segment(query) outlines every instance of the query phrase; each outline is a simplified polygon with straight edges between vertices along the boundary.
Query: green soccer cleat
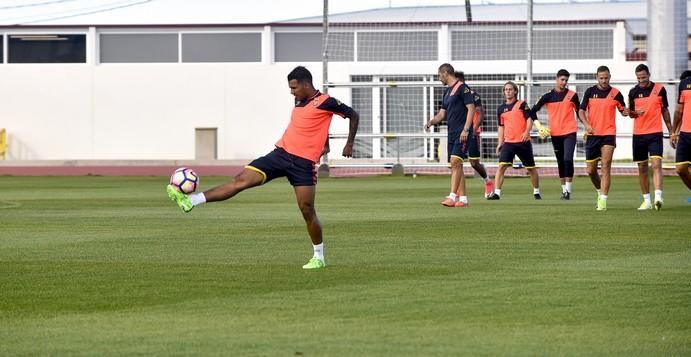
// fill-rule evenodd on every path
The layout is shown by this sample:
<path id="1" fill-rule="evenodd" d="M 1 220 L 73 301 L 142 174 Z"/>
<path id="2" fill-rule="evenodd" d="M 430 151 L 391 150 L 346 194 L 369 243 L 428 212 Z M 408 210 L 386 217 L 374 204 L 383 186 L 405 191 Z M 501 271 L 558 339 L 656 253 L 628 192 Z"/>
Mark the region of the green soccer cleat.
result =
<path id="1" fill-rule="evenodd" d="M 607 209 L 607 200 L 600 197 L 598 197 L 596 209 L 598 211 L 606 211 Z"/>
<path id="2" fill-rule="evenodd" d="M 325 268 L 325 262 L 317 257 L 314 257 L 309 260 L 307 264 L 303 265 L 303 269 L 320 269 Z"/>
<path id="3" fill-rule="evenodd" d="M 175 202 L 185 213 L 190 212 L 194 207 L 191 202 L 188 196 L 174 188 L 172 185 L 167 185 L 167 193 L 170 199 Z"/>
<path id="4" fill-rule="evenodd" d="M 653 207 L 649 201 L 643 201 L 641 205 L 639 206 L 638 211 L 641 211 L 652 210 Z"/>

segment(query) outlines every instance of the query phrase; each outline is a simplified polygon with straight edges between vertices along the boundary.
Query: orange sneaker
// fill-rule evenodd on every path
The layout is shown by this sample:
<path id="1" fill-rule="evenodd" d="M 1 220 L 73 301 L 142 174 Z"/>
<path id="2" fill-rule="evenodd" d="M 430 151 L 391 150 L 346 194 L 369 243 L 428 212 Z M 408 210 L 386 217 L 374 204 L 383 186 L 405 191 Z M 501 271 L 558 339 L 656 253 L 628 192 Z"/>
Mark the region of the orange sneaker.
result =
<path id="1" fill-rule="evenodd" d="M 440 203 L 443 205 L 447 207 L 454 207 L 456 202 L 455 200 L 449 197 L 447 197 Z"/>
<path id="2" fill-rule="evenodd" d="M 468 205 L 468 203 L 460 201 L 459 201 L 455 203 L 454 207 L 467 207 Z"/>
<path id="3" fill-rule="evenodd" d="M 490 181 L 485 184 L 485 188 L 484 197 L 486 198 L 490 196 L 494 191 L 494 185 L 492 181 Z"/>

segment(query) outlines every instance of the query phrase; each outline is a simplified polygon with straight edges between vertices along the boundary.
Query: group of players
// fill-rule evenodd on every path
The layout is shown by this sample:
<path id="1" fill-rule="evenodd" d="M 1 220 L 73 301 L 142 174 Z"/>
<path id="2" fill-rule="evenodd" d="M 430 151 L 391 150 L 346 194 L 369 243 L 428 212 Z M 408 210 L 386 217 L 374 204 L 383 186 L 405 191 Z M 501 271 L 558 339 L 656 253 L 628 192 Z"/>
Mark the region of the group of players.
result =
<path id="1" fill-rule="evenodd" d="M 540 199 L 539 180 L 530 143 L 530 132 L 534 123 L 543 139 L 551 135 L 558 162 L 564 200 L 570 200 L 573 174 L 573 155 L 576 142 L 575 112 L 584 125 L 587 137 L 586 146 L 587 170 L 598 193 L 597 210 L 606 210 L 611 161 L 615 145 L 615 110 L 634 119 L 634 160 L 638 162 L 644 201 L 639 209 L 651 209 L 647 175 L 649 157 L 653 163 L 655 192 L 654 207 L 659 210 L 662 205 L 662 175 L 661 171 L 662 143 L 661 116 L 669 129 L 671 144 L 677 148 L 677 173 L 691 190 L 691 176 L 688 171 L 691 160 L 691 71 L 683 72 L 674 124 L 670 124 L 666 95 L 663 86 L 650 82 L 648 68 L 642 64 L 635 69 L 639 84 L 630 91 L 628 109 L 620 92 L 609 85 L 610 73 L 607 67 L 599 67 L 596 76 L 598 84 L 588 89 L 581 104 L 575 92 L 567 89 L 569 74 L 565 69 L 557 72 L 555 88 L 543 96 L 531 110 L 525 102 L 517 99 L 518 89 L 515 83 L 507 82 L 503 88 L 505 103 L 500 106 L 497 113 L 499 124 L 497 151 L 500 155 L 500 165 L 493 184 L 480 162 L 479 139 L 482 115 L 474 116 L 482 107 L 480 97 L 465 84 L 462 73 L 457 73 L 449 63 L 439 66 L 439 78 L 448 87 L 444 93 L 442 109 L 426 125 L 426 129 L 446 118 L 449 126 L 448 144 L 452 171 L 450 195 L 441 203 L 447 206 L 468 206 L 462 164 L 467 157 L 486 183 L 485 193 L 489 200 L 500 199 L 504 172 L 511 164 L 514 156 L 518 156 L 530 173 L 536 199 Z M 317 177 L 316 164 L 321 156 L 329 151 L 328 130 L 334 114 L 350 119 L 349 132 L 342 156 L 352 157 L 354 140 L 358 128 L 359 114 L 349 106 L 314 88 L 311 73 L 304 67 L 298 66 L 287 75 L 288 85 L 296 101 L 288 127 L 272 152 L 251 162 L 233 180 L 203 192 L 186 195 L 168 184 L 166 193 L 185 213 L 189 212 L 196 206 L 209 202 L 228 200 L 243 191 L 280 177 L 286 177 L 292 186 L 313 246 L 313 255 L 302 269 L 321 269 L 326 266 L 321 224 L 316 214 L 315 201 Z M 542 106 L 547 106 L 550 128 L 542 127 L 535 114 Z M 602 176 L 598 174 L 598 161 L 602 161 Z"/>
<path id="2" fill-rule="evenodd" d="M 480 96 L 465 83 L 463 72 L 456 72 L 452 65 L 445 63 L 438 68 L 439 80 L 447 87 L 443 95 L 441 109 L 425 126 L 426 130 L 446 119 L 448 126 L 448 155 L 451 171 L 451 191 L 441 204 L 448 207 L 464 207 L 468 205 L 463 164 L 466 159 L 485 182 L 485 197 L 489 200 L 499 200 L 506 170 L 517 155 L 529 173 L 535 199 L 540 201 L 539 177 L 534 158 L 531 142 L 531 131 L 534 124 L 541 139 L 551 138 L 557 162 L 562 191 L 561 200 L 570 200 L 574 173 L 574 153 L 576 145 L 577 126 L 576 117 L 580 120 L 584 128 L 586 159 L 586 170 L 597 193 L 596 210 L 605 212 L 610 187 L 612 158 L 616 145 L 616 111 L 634 120 L 633 141 L 633 161 L 637 163 L 641 191 L 643 200 L 638 210 L 661 210 L 664 201 L 662 197 L 663 181 L 662 163 L 663 145 L 663 122 L 668 130 L 672 147 L 676 148 L 676 171 L 686 186 L 691 190 L 691 175 L 688 168 L 691 163 L 691 71 L 683 71 L 679 88 L 679 98 L 673 125 L 670 117 L 666 90 L 662 85 L 650 81 L 650 69 L 644 64 L 637 65 L 635 72 L 638 84 L 628 92 L 628 108 L 620 91 L 610 85 L 610 69 L 605 66 L 598 67 L 596 73 L 597 84 L 586 90 L 582 102 L 575 92 L 567 88 L 570 73 L 564 69 L 557 71 L 555 79 L 555 87 L 541 97 L 532 109 L 523 101 L 518 99 L 518 86 L 510 80 L 503 87 L 504 103 L 497 109 L 499 165 L 493 183 L 480 161 L 480 136 L 484 113 Z M 543 106 L 547 108 L 549 127 L 543 126 L 536 116 Z M 654 199 L 651 200 L 648 172 L 650 163 L 653 173 Z M 602 169 L 598 173 L 598 163 Z"/>

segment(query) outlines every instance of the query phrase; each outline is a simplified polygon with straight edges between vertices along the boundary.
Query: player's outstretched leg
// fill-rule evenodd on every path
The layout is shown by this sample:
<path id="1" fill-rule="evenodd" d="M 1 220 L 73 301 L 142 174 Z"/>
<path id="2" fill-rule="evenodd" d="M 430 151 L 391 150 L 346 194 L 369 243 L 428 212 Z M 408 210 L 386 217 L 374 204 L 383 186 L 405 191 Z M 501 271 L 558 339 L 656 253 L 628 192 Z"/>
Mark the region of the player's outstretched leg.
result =
<path id="1" fill-rule="evenodd" d="M 167 193 L 170 199 L 176 203 L 182 210 L 182 211 L 186 213 L 191 211 L 194 207 L 187 195 L 179 191 L 169 184 L 166 189 L 167 189 Z"/>

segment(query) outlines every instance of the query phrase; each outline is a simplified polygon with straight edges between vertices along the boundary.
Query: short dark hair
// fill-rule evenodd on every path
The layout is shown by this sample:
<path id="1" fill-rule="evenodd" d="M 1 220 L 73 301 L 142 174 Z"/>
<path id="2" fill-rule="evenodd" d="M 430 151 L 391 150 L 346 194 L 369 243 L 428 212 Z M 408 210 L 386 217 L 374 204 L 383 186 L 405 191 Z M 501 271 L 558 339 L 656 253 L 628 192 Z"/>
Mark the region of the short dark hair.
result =
<path id="1" fill-rule="evenodd" d="M 681 80 L 691 77 L 691 70 L 686 70 L 684 71 L 683 71 L 680 77 L 680 81 Z"/>
<path id="2" fill-rule="evenodd" d="M 454 74 L 455 72 L 455 70 L 452 65 L 448 63 L 445 63 L 439 66 L 439 72 L 441 72 L 449 74 Z"/>
<path id="3" fill-rule="evenodd" d="M 598 67 L 596 73 L 606 72 L 610 72 L 610 69 L 606 66 L 603 65 Z"/>
<path id="4" fill-rule="evenodd" d="M 638 72 L 645 71 L 649 76 L 650 72 L 648 66 L 644 64 L 640 64 L 636 66 L 635 70 L 636 74 Z"/>
<path id="5" fill-rule="evenodd" d="M 295 80 L 299 83 L 303 83 L 307 82 L 312 85 L 312 76 L 309 70 L 307 69 L 303 66 L 297 66 L 287 75 L 288 81 Z"/>
<path id="6" fill-rule="evenodd" d="M 459 80 L 464 81 L 465 81 L 464 71 L 455 71 L 454 74 Z"/>
<path id="7" fill-rule="evenodd" d="M 570 77 L 570 73 L 565 69 L 561 69 L 556 73 L 556 77 L 560 77 L 563 76 Z"/>

